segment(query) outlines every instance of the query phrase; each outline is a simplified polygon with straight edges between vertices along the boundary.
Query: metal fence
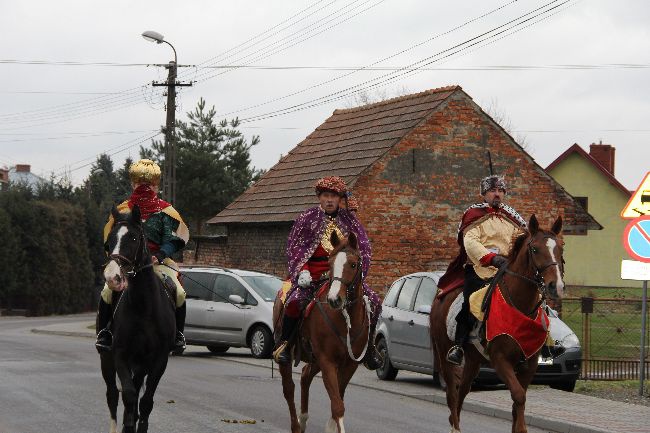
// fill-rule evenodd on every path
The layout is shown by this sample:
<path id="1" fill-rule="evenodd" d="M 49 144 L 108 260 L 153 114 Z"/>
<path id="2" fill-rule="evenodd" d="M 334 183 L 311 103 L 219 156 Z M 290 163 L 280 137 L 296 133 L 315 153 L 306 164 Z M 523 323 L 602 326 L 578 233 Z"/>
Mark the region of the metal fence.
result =
<path id="1" fill-rule="evenodd" d="M 640 371 L 641 307 L 641 300 L 624 296 L 612 297 L 616 292 L 609 291 L 604 293 L 610 297 L 585 296 L 581 297 L 567 297 L 562 300 L 561 314 L 562 320 L 572 328 L 580 340 L 583 352 L 582 379 L 615 380 L 638 380 Z M 646 341 L 645 378 L 650 377 L 650 359 L 647 348 L 650 344 L 649 332 L 646 332 Z"/>

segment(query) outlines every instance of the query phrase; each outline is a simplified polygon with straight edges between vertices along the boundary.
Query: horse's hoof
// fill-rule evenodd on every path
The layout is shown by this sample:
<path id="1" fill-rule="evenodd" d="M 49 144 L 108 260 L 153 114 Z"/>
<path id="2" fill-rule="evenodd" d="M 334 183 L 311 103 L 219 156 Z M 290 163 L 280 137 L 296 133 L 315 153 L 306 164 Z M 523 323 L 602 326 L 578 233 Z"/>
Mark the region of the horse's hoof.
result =
<path id="1" fill-rule="evenodd" d="M 302 433 L 304 433 L 306 429 L 307 422 L 309 417 L 308 413 L 301 413 L 298 418 L 300 426 L 301 432 Z"/>
<path id="2" fill-rule="evenodd" d="M 452 427 L 450 431 L 450 433 L 460 433 L 462 432 L 458 429 L 456 429 Z"/>

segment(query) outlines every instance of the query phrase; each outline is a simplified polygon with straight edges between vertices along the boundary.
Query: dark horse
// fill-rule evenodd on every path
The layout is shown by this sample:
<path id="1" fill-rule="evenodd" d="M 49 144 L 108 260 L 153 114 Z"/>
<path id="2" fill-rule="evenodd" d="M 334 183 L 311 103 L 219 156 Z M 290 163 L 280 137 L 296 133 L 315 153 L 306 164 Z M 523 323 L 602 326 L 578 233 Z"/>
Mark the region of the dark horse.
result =
<path id="1" fill-rule="evenodd" d="M 281 365 L 279 369 L 282 377 L 283 393 L 289 407 L 292 433 L 305 433 L 308 416 L 309 389 L 314 376 L 322 370 L 322 378 L 331 402 L 331 417 L 326 424 L 325 433 L 344 433 L 344 395 L 346 387 L 364 356 L 367 348 L 370 316 L 369 304 L 363 297 L 362 265 L 356 237 L 352 232 L 347 239 L 341 240 L 332 232 L 331 241 L 334 248 L 329 257 L 330 270 L 328 290 L 317 296 L 312 311 L 303 321 L 299 334 L 299 341 L 294 347 L 301 345 L 299 351 L 304 362 L 301 377 L 301 415 L 297 417 L 294 399 L 294 385 L 291 365 Z M 278 295 L 274 307 L 274 323 L 278 323 L 283 306 Z"/>
<path id="2" fill-rule="evenodd" d="M 123 433 L 135 433 L 137 420 L 137 433 L 146 433 L 148 428 L 148 419 L 153 407 L 153 396 L 167 365 L 168 355 L 173 346 L 175 329 L 173 294 L 167 293 L 160 280 L 154 272 L 151 255 L 148 249 L 138 206 L 134 206 L 131 213 L 119 213 L 114 206 L 112 212 L 114 224 L 108 237 L 107 243 L 110 260 L 103 273 L 109 285 L 123 290 L 119 299 L 113 301 L 114 312 L 112 321 L 113 343 L 112 351 L 101 355 L 102 374 L 107 387 L 106 396 L 111 418 L 110 433 L 117 433 L 116 415 L 119 395 L 116 383 L 116 373 L 120 380 L 124 403 Z M 146 377 L 146 388 L 138 404 L 138 396 Z"/>
<path id="3" fill-rule="evenodd" d="M 540 229 L 535 214 L 529 220 L 529 231 L 518 237 L 515 241 L 502 278 L 498 282 L 506 302 L 524 314 L 533 317 L 537 315 L 537 308 L 546 296 L 556 299 L 562 297 L 564 285 L 562 278 L 563 270 L 562 241 L 557 238 L 561 231 L 562 221 L 559 216 L 549 231 Z M 434 299 L 430 317 L 431 336 L 440 372 L 447 384 L 446 394 L 450 415 L 451 433 L 459 433 L 460 413 L 464 399 L 470 390 L 471 384 L 478 373 L 483 357 L 473 345 L 467 343 L 464 348 L 465 354 L 464 367 L 457 367 L 447 362 L 446 355 L 452 344 L 447 335 L 446 320 L 451 304 L 462 291 L 462 286 L 439 299 Z M 537 369 L 538 359 L 537 353 L 526 359 L 519 345 L 509 335 L 499 335 L 489 343 L 486 350 L 492 366 L 510 391 L 513 402 L 512 414 L 513 418 L 512 433 L 523 433 L 527 431 L 524 415 L 526 391 Z"/>

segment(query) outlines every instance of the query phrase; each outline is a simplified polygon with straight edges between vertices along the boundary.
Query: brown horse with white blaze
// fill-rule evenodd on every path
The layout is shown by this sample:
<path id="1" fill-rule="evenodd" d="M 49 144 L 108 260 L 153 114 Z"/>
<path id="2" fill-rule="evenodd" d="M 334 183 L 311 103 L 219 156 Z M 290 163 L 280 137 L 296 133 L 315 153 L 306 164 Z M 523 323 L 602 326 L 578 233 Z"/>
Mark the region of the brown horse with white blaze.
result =
<path id="1" fill-rule="evenodd" d="M 564 287 L 563 276 L 563 243 L 558 237 L 562 227 L 562 218 L 558 217 L 550 231 L 541 229 L 535 215 L 531 215 L 527 232 L 515 239 L 506 267 L 497 275 L 502 275 L 494 291 L 495 295 L 500 290 L 505 302 L 530 318 L 535 319 L 540 312 L 539 307 L 545 298 L 557 299 L 562 297 Z M 453 343 L 448 336 L 446 324 L 450 306 L 462 291 L 462 286 L 433 301 L 430 319 L 430 326 L 432 342 L 440 371 L 447 384 L 446 394 L 450 415 L 451 433 L 460 433 L 460 414 L 463 402 L 471 387 L 472 382 L 479 372 L 480 365 L 484 358 L 472 344 L 464 344 L 465 359 L 463 367 L 454 366 L 446 360 L 446 355 Z M 513 402 L 512 411 L 513 418 L 512 433 L 527 433 L 524 415 L 527 389 L 537 369 L 539 350 L 526 358 L 521 346 L 510 335 L 502 334 L 492 338 L 485 351 L 491 365 L 510 391 Z"/>
<path id="2" fill-rule="evenodd" d="M 279 365 L 282 378 L 283 392 L 289 408 L 291 423 L 291 433 L 305 433 L 308 416 L 309 389 L 313 379 L 318 372 L 322 372 L 322 378 L 331 402 L 331 417 L 326 424 L 325 433 L 345 433 L 344 422 L 344 396 L 347 385 L 365 354 L 368 345 L 370 316 L 369 301 L 363 297 L 363 281 L 361 257 L 355 236 L 352 232 L 347 239 L 340 240 L 334 231 L 331 237 L 331 242 L 334 247 L 329 257 L 330 270 L 327 290 L 316 296 L 314 305 L 310 313 L 304 318 L 294 349 L 305 363 L 302 369 L 301 380 L 301 414 L 297 416 L 294 398 L 294 385 L 291 365 Z M 274 304 L 274 323 L 279 323 L 283 307 L 279 295 Z M 282 331 L 276 329 L 276 336 Z"/>

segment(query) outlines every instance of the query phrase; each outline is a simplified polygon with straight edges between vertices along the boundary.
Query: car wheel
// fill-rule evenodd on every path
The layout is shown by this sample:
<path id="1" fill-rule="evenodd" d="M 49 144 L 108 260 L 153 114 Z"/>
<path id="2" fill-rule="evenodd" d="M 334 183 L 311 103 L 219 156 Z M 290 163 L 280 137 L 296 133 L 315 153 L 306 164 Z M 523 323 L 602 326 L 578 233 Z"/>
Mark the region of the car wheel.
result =
<path id="1" fill-rule="evenodd" d="M 229 346 L 213 345 L 208 345 L 207 348 L 211 353 L 216 354 L 225 353 L 229 348 Z"/>
<path id="2" fill-rule="evenodd" d="M 553 389 L 556 389 L 568 392 L 573 392 L 575 388 L 576 384 L 576 379 L 552 384 L 549 386 Z"/>
<path id="3" fill-rule="evenodd" d="M 382 380 L 394 380 L 399 370 L 392 365 L 388 356 L 387 344 L 385 338 L 381 337 L 376 345 L 376 348 L 383 360 L 382 364 L 376 371 L 377 377 Z"/>
<path id="4" fill-rule="evenodd" d="M 250 349 L 253 357 L 258 358 L 266 358 L 270 357 L 273 347 L 273 338 L 270 331 L 264 326 L 258 326 L 251 332 L 250 343 Z"/>

